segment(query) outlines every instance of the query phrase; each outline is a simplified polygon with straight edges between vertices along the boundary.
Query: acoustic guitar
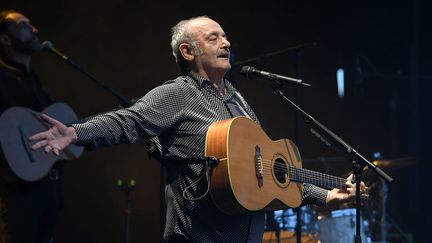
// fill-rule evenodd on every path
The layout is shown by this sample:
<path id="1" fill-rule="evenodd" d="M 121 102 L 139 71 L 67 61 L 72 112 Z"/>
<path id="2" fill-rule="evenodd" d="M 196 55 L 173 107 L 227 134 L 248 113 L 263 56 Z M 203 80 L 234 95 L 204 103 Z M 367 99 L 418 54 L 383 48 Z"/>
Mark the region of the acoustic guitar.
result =
<path id="1" fill-rule="evenodd" d="M 56 156 L 51 153 L 46 153 L 41 149 L 34 151 L 31 148 L 32 145 L 28 139 L 33 134 L 47 130 L 49 127 L 40 117 L 41 113 L 32 110 L 24 107 L 12 107 L 3 112 L 0 118 L 0 144 L 4 155 L 8 164 L 13 172 L 21 179 L 27 181 L 36 181 L 46 176 L 57 160 L 70 160 L 78 158 L 83 153 L 83 148 L 72 144 L 62 151 L 61 150 L 60 156 Z M 77 116 L 69 106 L 63 103 L 56 103 L 44 109 L 44 113 L 66 124 L 77 120 Z"/>
<path id="2" fill-rule="evenodd" d="M 245 117 L 234 118 L 213 123 L 207 131 L 205 152 L 206 156 L 218 157 L 220 161 L 210 172 L 210 192 L 215 205 L 223 212 L 227 214 L 235 214 L 247 211 L 256 211 L 265 208 L 272 210 L 284 209 L 290 207 L 298 207 L 302 202 L 303 183 L 310 183 L 326 189 L 345 188 L 346 179 L 309 170 L 303 169 L 300 154 L 296 145 L 288 139 L 272 141 L 258 125 L 250 119 Z"/>

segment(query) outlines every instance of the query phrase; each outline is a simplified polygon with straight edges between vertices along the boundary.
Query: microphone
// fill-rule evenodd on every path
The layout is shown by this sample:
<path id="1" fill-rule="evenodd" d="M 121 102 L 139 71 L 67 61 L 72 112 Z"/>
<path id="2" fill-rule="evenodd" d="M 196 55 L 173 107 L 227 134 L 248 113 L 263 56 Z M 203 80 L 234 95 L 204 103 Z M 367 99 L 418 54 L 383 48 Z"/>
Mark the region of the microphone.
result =
<path id="1" fill-rule="evenodd" d="M 276 81 L 282 81 L 295 84 L 298 85 L 307 86 L 309 87 L 313 85 L 306 83 L 304 83 L 301 79 L 297 79 L 280 75 L 259 70 L 253 67 L 249 66 L 243 66 L 240 71 L 242 75 L 249 79 L 257 76 Z"/>
<path id="2" fill-rule="evenodd" d="M 56 49 L 51 41 L 44 41 L 42 44 L 42 50 L 51 52 L 51 53 L 55 55 L 64 61 L 69 62 L 70 62 L 70 59 L 66 56 Z"/>

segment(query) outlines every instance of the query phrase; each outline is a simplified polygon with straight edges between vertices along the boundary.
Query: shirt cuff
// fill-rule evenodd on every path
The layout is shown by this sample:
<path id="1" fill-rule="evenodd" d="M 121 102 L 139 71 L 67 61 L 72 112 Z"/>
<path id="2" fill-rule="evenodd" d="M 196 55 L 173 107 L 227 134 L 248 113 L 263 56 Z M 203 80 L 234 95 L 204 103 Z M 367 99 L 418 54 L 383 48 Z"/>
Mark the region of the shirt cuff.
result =
<path id="1" fill-rule="evenodd" d="M 328 192 L 328 190 L 318 187 L 314 185 L 305 183 L 304 186 L 303 198 L 302 202 L 302 206 L 305 205 L 312 204 L 320 207 L 326 205 L 326 201 Z"/>

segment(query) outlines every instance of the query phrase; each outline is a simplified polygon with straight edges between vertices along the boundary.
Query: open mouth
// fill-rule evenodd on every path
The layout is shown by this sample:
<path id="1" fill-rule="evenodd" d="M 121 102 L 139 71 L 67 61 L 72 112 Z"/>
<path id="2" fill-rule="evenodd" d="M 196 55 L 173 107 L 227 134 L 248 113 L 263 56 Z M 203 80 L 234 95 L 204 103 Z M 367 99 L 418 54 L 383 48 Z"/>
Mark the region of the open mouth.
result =
<path id="1" fill-rule="evenodd" d="M 224 58 L 229 59 L 230 56 L 229 53 L 223 53 L 219 55 L 218 54 L 218 58 Z"/>

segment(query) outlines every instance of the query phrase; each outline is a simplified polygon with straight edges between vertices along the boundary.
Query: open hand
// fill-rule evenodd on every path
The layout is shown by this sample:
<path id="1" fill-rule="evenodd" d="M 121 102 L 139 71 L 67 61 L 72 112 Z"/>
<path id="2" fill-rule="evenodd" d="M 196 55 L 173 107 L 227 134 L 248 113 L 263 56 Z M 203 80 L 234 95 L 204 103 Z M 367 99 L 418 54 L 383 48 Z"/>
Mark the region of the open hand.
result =
<path id="1" fill-rule="evenodd" d="M 61 151 L 69 145 L 77 140 L 77 135 L 75 129 L 72 127 L 68 127 L 59 121 L 42 113 L 41 118 L 42 119 L 51 125 L 50 129 L 46 131 L 38 133 L 28 138 L 32 141 L 36 142 L 32 147 L 33 150 L 35 150 L 43 147 L 46 153 L 52 152 L 54 155 L 59 156 Z"/>

